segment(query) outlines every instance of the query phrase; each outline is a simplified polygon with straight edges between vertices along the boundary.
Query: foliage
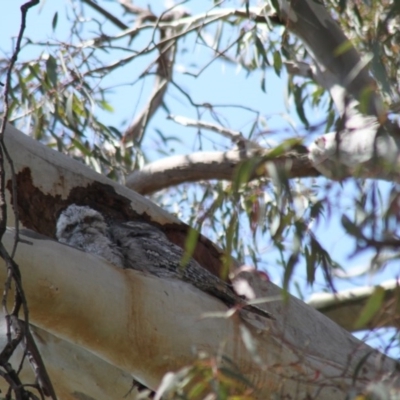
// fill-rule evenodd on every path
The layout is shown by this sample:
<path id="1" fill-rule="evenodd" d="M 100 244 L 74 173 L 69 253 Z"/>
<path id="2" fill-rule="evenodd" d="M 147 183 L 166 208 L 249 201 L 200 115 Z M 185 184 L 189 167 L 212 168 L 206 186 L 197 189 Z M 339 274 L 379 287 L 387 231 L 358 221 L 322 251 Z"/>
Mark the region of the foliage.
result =
<path id="1" fill-rule="evenodd" d="M 238 368 L 229 359 L 208 357 L 204 353 L 192 366 L 183 368 L 175 373 L 170 373 L 166 374 L 157 392 L 156 398 L 171 399 L 191 399 L 189 400 L 204 399 L 245 400 L 254 400 L 254 388 L 250 381 L 245 379 Z"/>
<path id="2" fill-rule="evenodd" d="M 328 3 L 334 12 L 341 27 L 348 38 L 356 44 L 360 52 L 366 57 L 370 57 L 370 69 L 379 86 L 388 107 L 397 112 L 397 104 L 399 100 L 399 81 L 398 77 L 399 65 L 399 61 L 398 56 L 400 40 L 399 34 L 396 28 L 399 22 L 399 3 L 397 2 L 375 0 L 359 2 L 349 2 L 346 0 L 329 0 Z"/>
<path id="3" fill-rule="evenodd" d="M 194 111 L 200 120 L 213 121 L 222 126 L 231 126 L 232 113 L 239 108 L 228 103 L 221 108 L 211 96 L 203 103 L 195 100 L 187 89 L 186 83 L 201 79 L 215 63 L 235 66 L 261 78 L 260 90 L 268 90 L 267 74 L 273 73 L 282 78 L 284 62 L 311 60 L 302 42 L 281 26 L 273 25 L 273 19 L 256 16 L 250 2 L 245 9 L 231 8 L 223 2 L 194 11 L 189 6 L 160 7 L 154 12 L 122 1 L 120 5 L 102 4 L 95 7 L 92 1 L 75 1 L 67 8 L 63 23 L 69 26 L 68 35 L 58 29 L 63 13 L 58 10 L 51 20 L 52 38 L 46 41 L 27 39 L 22 51 L 37 55 L 19 63 L 14 75 L 10 119 L 42 142 L 88 164 L 96 170 L 122 182 L 127 173 L 156 157 L 164 157 L 176 147 L 204 149 L 209 148 L 223 149 L 231 145 L 229 141 L 211 137 L 199 127 L 197 138 L 192 144 L 151 123 L 152 113 L 140 121 L 136 118 L 129 126 L 126 119 L 134 112 L 139 115 L 139 105 L 147 106 L 142 97 L 131 93 L 141 91 L 139 87 L 153 80 L 155 90 L 166 90 Z M 343 205 L 328 200 L 331 196 L 318 182 L 287 180 L 284 170 L 275 171 L 273 180 L 263 180 L 247 185 L 248 175 L 253 166 L 245 164 L 237 171 L 237 180 L 231 185 L 212 181 L 170 189 L 152 198 L 191 224 L 203 228 L 203 232 L 226 249 L 228 257 L 232 254 L 245 262 L 271 268 L 281 264 L 283 285 L 287 288 L 297 265 L 306 266 L 306 281 L 312 285 L 320 267 L 328 291 L 333 285 L 331 268 L 339 267 L 312 229 L 330 216 L 334 209 L 341 211 Z M 397 3 L 375 1 L 356 4 L 332 1 L 328 4 L 343 29 L 363 54 L 374 54 L 371 68 L 389 105 L 397 103 L 397 35 L 393 28 L 397 19 Z M 355 204 L 348 207 L 357 211 L 356 221 L 345 212 L 342 219 L 345 231 L 358 241 L 357 252 L 375 247 L 379 260 L 380 238 L 398 235 L 394 220 L 393 199 L 387 206 L 385 198 L 378 204 L 381 188 L 375 185 L 371 192 L 361 183 L 356 185 Z M 299 122 L 305 126 L 305 133 L 299 133 L 292 116 L 286 115 L 293 127 L 289 136 L 297 136 L 306 142 L 324 127 L 309 120 L 313 110 L 321 110 L 325 115 L 325 130 L 329 129 L 334 121 L 332 105 L 325 92 L 310 79 L 289 75 L 287 100 L 294 103 Z M 264 108 L 249 110 L 251 118 L 243 135 L 254 143 L 270 146 L 273 131 L 267 126 L 269 117 Z M 111 103 L 112 91 L 123 88 L 131 100 L 129 109 L 117 123 L 109 124 L 109 119 L 116 111 Z M 165 95 L 161 99 L 151 98 L 163 112 L 170 116 L 178 106 Z M 193 49 L 209 59 L 201 65 L 192 61 Z M 272 15 L 276 6 L 265 4 L 262 15 Z M 127 76 L 116 88 L 112 82 L 118 76 Z M 4 72 L 8 65 L 5 57 L 0 63 L 0 71 Z M 390 198 L 397 199 L 398 188 L 391 188 Z M 385 223 L 380 225 L 378 213 L 384 215 Z M 271 248 L 277 249 L 272 256 L 262 255 L 270 253 Z M 283 131 L 276 140 L 282 141 Z M 238 107 L 246 109 L 246 102 Z M 367 231 L 367 239 L 361 230 Z"/>
<path id="4" fill-rule="evenodd" d="M 310 78 L 285 74 L 285 63 L 291 61 L 310 62 L 310 56 L 303 43 L 271 18 L 276 9 L 276 2 L 266 3 L 259 17 L 250 2 L 230 4 L 223 2 L 206 3 L 200 10 L 175 6 L 168 8 L 154 7 L 154 11 L 136 4 L 83 1 L 74 0 L 68 3 L 65 14 L 60 11 L 55 13 L 49 26 L 53 32 L 51 38 L 45 41 L 27 38 L 21 53 L 35 54 L 19 62 L 14 72 L 10 105 L 10 120 L 38 140 L 89 165 L 95 170 L 123 183 L 127 174 L 154 159 L 166 157 L 175 149 L 208 150 L 223 150 L 234 147 L 229 139 L 212 136 L 202 128 L 197 128 L 197 135 L 190 141 L 152 122 L 155 115 L 174 115 L 179 103 L 184 103 L 187 115 L 228 128 L 239 125 L 232 116 L 237 112 L 246 117 L 246 126 L 239 132 L 249 142 L 272 149 L 271 160 L 277 160 L 287 149 L 299 144 L 307 144 L 316 134 L 335 129 L 336 115 L 329 95 Z M 354 243 L 354 254 L 369 252 L 373 259 L 364 272 L 370 273 L 381 269 L 393 260 L 398 260 L 399 214 L 399 185 L 384 186 L 355 179 L 342 185 L 323 180 L 289 179 L 286 167 L 276 168 L 271 164 L 268 178 L 249 182 L 256 163 L 244 162 L 236 171 L 232 182 L 211 180 L 181 185 L 153 195 L 154 200 L 218 243 L 226 251 L 226 276 L 231 256 L 268 272 L 279 266 L 279 278 L 285 290 L 296 291 L 303 298 L 317 282 L 320 290 L 335 291 L 337 283 L 334 277 L 344 271 L 322 242 L 317 229 L 339 213 L 343 230 Z M 326 5 L 357 49 L 365 56 L 387 106 L 395 113 L 398 109 L 399 69 L 398 2 L 372 0 L 360 2 L 328 0 Z M 207 73 L 215 66 L 232 66 L 259 80 L 259 90 L 269 92 L 268 77 L 272 74 L 287 80 L 287 104 L 292 104 L 296 113 L 284 113 L 291 129 L 276 133 L 269 125 L 270 116 L 264 104 L 254 110 L 246 104 L 232 105 L 228 96 L 221 105 L 211 89 L 208 99 L 201 101 L 192 96 L 188 86 L 202 80 L 207 82 Z M 205 397 L 207 390 L 217 385 L 222 394 L 217 398 L 230 398 L 227 393 L 236 388 L 228 373 L 210 366 L 209 361 L 199 360 L 174 387 L 177 392 L 199 374 L 203 380 L 192 387 L 190 398 Z M 384 295 L 378 289 L 359 318 L 364 323 L 375 316 Z M 112 105 L 113 93 L 121 90 L 128 108 L 122 113 Z M 151 82 L 154 86 L 149 100 L 141 93 Z M 9 64 L 5 56 L 0 62 L 0 74 L 4 74 Z M 247 399 L 245 390 L 237 399 Z M 317 111 L 323 123 L 316 121 Z M 202 57 L 193 57 L 197 50 Z"/>

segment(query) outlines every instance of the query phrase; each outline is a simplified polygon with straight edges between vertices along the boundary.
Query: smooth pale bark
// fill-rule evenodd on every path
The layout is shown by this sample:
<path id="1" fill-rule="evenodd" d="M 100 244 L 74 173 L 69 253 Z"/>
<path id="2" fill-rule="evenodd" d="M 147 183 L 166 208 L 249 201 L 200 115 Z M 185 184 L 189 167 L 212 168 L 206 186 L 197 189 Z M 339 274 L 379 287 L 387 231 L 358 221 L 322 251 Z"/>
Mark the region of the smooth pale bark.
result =
<path id="1" fill-rule="evenodd" d="M 121 270 L 96 257 L 50 240 L 39 240 L 28 236 L 18 247 L 16 260 L 20 266 L 31 313 L 31 323 L 47 332 L 92 354 L 121 371 L 130 374 L 152 388 L 156 387 L 164 373 L 192 362 L 199 351 L 204 351 L 212 356 L 223 353 L 235 361 L 242 371 L 259 389 L 259 399 L 266 399 L 273 393 L 286 394 L 295 398 L 318 395 L 326 399 L 343 399 L 352 386 L 355 372 L 363 356 L 369 355 L 354 384 L 361 389 L 370 380 L 377 379 L 394 368 L 394 363 L 387 359 L 382 363 L 375 363 L 380 356 L 323 315 L 292 296 L 287 304 L 282 303 L 279 288 L 272 284 L 255 278 L 257 274 L 250 275 L 249 279 L 259 296 L 273 299 L 264 306 L 276 320 L 261 321 L 247 313 L 227 319 L 217 318 L 200 318 L 205 311 L 226 311 L 226 307 L 218 300 L 180 281 L 159 279 L 131 270 Z M 105 191 L 99 201 L 108 206 L 115 195 L 127 198 L 131 208 L 138 214 L 149 216 L 155 221 L 179 224 L 175 219 L 141 196 L 95 173 L 83 165 L 41 145 L 9 126 L 6 135 L 6 142 L 17 173 L 28 170 L 35 186 L 45 193 L 48 207 L 57 202 L 73 201 L 77 188 L 87 190 L 97 181 L 112 187 L 108 197 Z M 252 338 L 261 367 L 253 359 L 243 343 L 247 332 Z M 10 249 L 13 234 L 8 232 L 5 237 L 6 244 Z M 29 185 L 32 203 L 36 202 L 36 194 Z M 5 279 L 5 269 L 0 267 L 0 279 Z M 24 209 L 28 205 L 18 202 L 18 209 Z M 88 385 L 88 395 L 97 398 Z M 86 373 L 87 365 L 80 372 Z"/>
<path id="2" fill-rule="evenodd" d="M 116 367 L 79 346 L 73 344 L 31 324 L 30 329 L 40 353 L 44 361 L 48 373 L 56 389 L 56 393 L 59 400 L 75 400 L 79 399 L 90 400 L 99 400 L 122 399 L 128 393 L 133 381 L 131 374 Z M 26 360 L 20 375 L 21 381 L 25 383 L 35 383 L 35 377 L 33 370 Z M 4 314 L 0 312 L 0 350 L 4 347 L 7 342 Z M 24 350 L 18 346 L 10 361 L 13 366 L 19 365 Z M 0 383 L 0 389 L 4 394 L 7 389 L 4 382 L 1 378 Z M 131 395 L 126 397 L 129 400 L 135 399 L 137 392 L 134 388 Z M 30 389 L 34 394 L 36 390 Z"/>
<path id="3" fill-rule="evenodd" d="M 367 126 L 363 123 L 367 121 L 366 117 L 359 121 L 360 125 L 354 130 L 343 131 L 339 134 L 333 132 L 319 137 L 310 147 L 309 157 L 315 168 L 327 177 L 333 179 L 342 179 L 352 175 L 359 178 L 372 178 L 400 182 L 400 136 L 395 131 L 392 136 L 383 130 L 379 131 L 377 124 L 373 123 Z"/>
<path id="4" fill-rule="evenodd" d="M 398 306 L 400 293 L 399 280 L 391 280 L 372 287 L 361 287 L 351 289 L 334 294 L 328 293 L 314 293 L 307 303 L 334 321 L 343 328 L 349 331 L 354 331 L 382 327 L 387 327 L 400 328 L 400 311 Z M 376 313 L 370 316 L 371 318 L 361 323 L 360 317 L 368 301 L 379 289 L 381 291 L 382 301 Z"/>
<path id="5" fill-rule="evenodd" d="M 293 152 L 266 161 L 271 150 L 249 150 L 234 150 L 226 152 L 199 152 L 186 155 L 169 157 L 156 161 L 145 166 L 140 170 L 135 171 L 129 175 L 126 181 L 126 186 L 142 194 L 150 194 L 166 188 L 188 182 L 195 182 L 214 179 L 231 181 L 236 178 L 238 168 L 245 162 L 253 162 L 254 167 L 250 179 L 255 179 L 269 176 L 269 166 L 284 169 L 289 178 L 319 176 L 318 171 L 313 167 L 305 154 Z"/>
<path id="6" fill-rule="evenodd" d="M 284 169 L 288 178 L 314 177 L 322 174 L 331 179 L 342 179 L 352 176 L 363 178 L 372 178 L 395 181 L 399 181 L 400 159 L 400 144 L 399 137 L 382 132 L 377 137 L 377 125 L 373 120 L 358 116 L 353 117 L 351 121 L 355 128 L 338 133 L 334 132 L 323 135 L 310 145 L 308 157 L 304 154 L 293 152 L 266 161 L 271 150 L 242 150 L 223 152 L 201 152 L 165 158 L 146 165 L 140 170 L 133 171 L 127 178 L 126 186 L 142 194 L 150 194 L 183 183 L 217 179 L 232 181 L 237 175 L 238 168 L 245 162 L 254 162 L 253 173 L 249 176 L 250 180 L 269 177 L 270 167 Z"/>
<path id="7" fill-rule="evenodd" d="M 290 31 L 300 38 L 311 53 L 321 74 L 328 73 L 330 78 L 321 76 L 319 83 L 325 79 L 325 87 L 330 90 L 342 90 L 342 95 L 347 94 L 358 101 L 366 103 L 365 109 L 367 113 L 379 117 L 382 111 L 382 103 L 380 97 L 375 91 L 375 83 L 369 73 L 367 65 L 361 58 L 355 48 L 344 34 L 339 26 L 323 5 L 312 0 L 299 0 L 295 1 L 279 0 L 279 16 L 284 24 Z M 342 96 L 342 106 L 335 102 L 341 115 L 345 112 L 346 106 L 344 96 Z M 339 101 L 339 97 L 334 96 L 330 93 L 335 100 Z"/>
<path id="8" fill-rule="evenodd" d="M 203 312 L 226 312 L 226 307 L 218 300 L 185 283 L 175 280 L 158 279 L 133 270 L 122 270 L 97 257 L 50 240 L 22 235 L 23 242 L 18 245 L 16 261 L 20 265 L 25 292 L 29 303 L 31 324 L 54 336 L 41 336 L 42 347 L 48 339 L 50 348 L 55 346 L 54 337 L 62 339 L 62 347 L 71 349 L 75 358 L 88 360 L 99 358 L 101 372 L 97 368 L 86 377 L 88 364 L 76 365 L 82 376 L 78 386 L 85 395 L 98 399 L 107 399 L 106 395 L 98 397 L 98 389 L 93 392 L 93 374 L 106 373 L 110 367 L 113 373 L 107 381 L 113 388 L 111 380 L 117 375 L 121 380 L 113 398 L 130 389 L 126 378 L 128 373 L 151 388 L 156 388 L 165 373 L 193 362 L 200 351 L 213 356 L 221 353 L 235 362 L 243 374 L 259 388 L 259 399 L 266 399 L 274 393 L 300 398 L 320 396 L 325 399 L 343 399 L 352 386 L 352 380 L 358 364 L 370 349 L 315 310 L 292 297 L 286 305 L 281 302 L 279 289 L 266 282 L 256 281 L 254 275 L 248 279 L 261 296 L 271 296 L 272 301 L 267 304 L 267 308 L 277 320 L 262 320 L 242 311 L 243 319 L 236 315 L 231 318 L 202 318 Z M 362 389 L 369 380 L 380 377 L 394 368 L 394 362 L 387 360 L 378 366 L 379 352 L 373 352 L 366 361 L 355 386 Z M 50 358 L 50 372 L 56 391 L 59 381 L 64 394 L 70 390 L 71 398 L 78 387 L 75 381 L 68 383 L 69 375 L 62 377 L 63 358 L 61 349 L 60 359 L 54 356 Z M 244 330 L 250 336 L 258 358 L 258 364 L 246 348 L 243 338 Z M 13 231 L 8 231 L 3 240 L 9 249 L 13 241 Z M 3 266 L 0 270 L 0 281 L 6 278 L 6 270 Z M 68 356 L 65 362 L 68 366 L 71 362 Z"/>

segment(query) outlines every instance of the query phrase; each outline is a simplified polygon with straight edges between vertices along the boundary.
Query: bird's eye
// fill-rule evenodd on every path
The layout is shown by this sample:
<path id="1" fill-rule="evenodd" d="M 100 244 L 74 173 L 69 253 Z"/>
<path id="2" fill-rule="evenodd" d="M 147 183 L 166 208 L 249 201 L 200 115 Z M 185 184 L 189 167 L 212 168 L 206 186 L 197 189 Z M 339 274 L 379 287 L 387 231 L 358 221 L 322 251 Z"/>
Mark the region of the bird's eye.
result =
<path id="1" fill-rule="evenodd" d="M 65 230 L 66 233 L 68 233 L 72 231 L 78 224 L 76 223 L 72 224 L 70 224 L 66 226 L 64 230 Z"/>

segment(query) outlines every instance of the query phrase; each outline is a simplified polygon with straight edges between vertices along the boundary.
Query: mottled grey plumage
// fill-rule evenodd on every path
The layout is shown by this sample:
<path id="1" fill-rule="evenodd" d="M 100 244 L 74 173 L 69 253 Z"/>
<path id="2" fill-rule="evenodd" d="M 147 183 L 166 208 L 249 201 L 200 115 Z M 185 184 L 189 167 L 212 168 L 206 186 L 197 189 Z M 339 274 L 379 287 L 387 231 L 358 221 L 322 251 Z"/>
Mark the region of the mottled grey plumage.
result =
<path id="1" fill-rule="evenodd" d="M 149 273 L 161 278 L 173 278 L 180 279 L 221 300 L 229 306 L 240 305 L 247 310 L 267 318 L 271 318 L 269 313 L 255 306 L 248 305 L 241 297 L 235 294 L 231 286 L 217 277 L 201 266 L 192 258 L 185 267 L 180 266 L 183 251 L 180 247 L 169 241 L 166 235 L 158 228 L 148 223 L 137 221 L 131 221 L 124 223 L 113 223 L 107 224 L 100 213 L 86 206 L 78 206 L 73 204 L 61 213 L 57 223 L 57 237 L 59 241 L 105 258 L 117 266 L 134 269 Z"/>
<path id="2" fill-rule="evenodd" d="M 120 267 L 124 267 L 124 258 L 120 250 L 111 240 L 109 234 L 109 227 L 100 213 L 90 207 L 84 206 L 79 206 L 72 204 L 60 214 L 57 222 L 56 231 L 56 236 L 58 241 L 80 249 L 86 252 L 98 255 L 106 259 L 110 262 Z"/>
<path id="3" fill-rule="evenodd" d="M 125 223 L 112 225 L 110 227 L 112 236 L 115 242 L 121 248 L 126 260 L 126 267 L 146 271 L 156 276 L 160 277 L 177 278 L 189 283 L 201 290 L 213 296 L 218 298 L 228 305 L 233 306 L 237 304 L 241 305 L 246 309 L 264 317 L 271 318 L 269 313 L 257 307 L 249 305 L 240 297 L 234 293 L 233 288 L 228 284 L 217 277 L 201 266 L 192 258 L 188 264 L 183 267 L 180 265 L 183 254 L 183 250 L 178 246 L 168 240 L 167 236 L 158 228 L 150 224 L 138 221 L 130 221 Z"/>

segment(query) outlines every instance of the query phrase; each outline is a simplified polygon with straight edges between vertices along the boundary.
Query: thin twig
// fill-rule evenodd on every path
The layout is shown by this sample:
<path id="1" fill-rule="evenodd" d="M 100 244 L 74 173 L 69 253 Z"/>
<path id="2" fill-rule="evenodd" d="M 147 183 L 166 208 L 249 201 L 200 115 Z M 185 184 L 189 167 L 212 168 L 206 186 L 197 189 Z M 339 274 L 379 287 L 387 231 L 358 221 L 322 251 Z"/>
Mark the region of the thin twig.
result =
<path id="1" fill-rule="evenodd" d="M 141 30 L 150 28 L 153 29 L 166 29 L 170 28 L 175 30 L 181 32 L 165 40 L 150 48 L 146 47 L 150 53 L 158 45 L 171 40 L 175 41 L 181 37 L 186 35 L 191 32 L 202 29 L 206 26 L 211 24 L 220 20 L 225 20 L 232 17 L 242 18 L 248 20 L 248 17 L 245 11 L 234 9 L 218 9 L 194 16 L 186 16 L 182 18 L 178 18 L 171 20 L 162 21 L 158 23 L 155 22 L 146 24 L 141 26 L 136 26 L 123 31 L 111 36 L 106 35 L 88 40 L 81 44 L 82 48 L 92 44 L 100 45 L 101 43 L 105 41 L 109 42 L 114 40 L 118 40 L 124 37 L 135 35 Z M 252 21 L 265 23 L 266 21 L 264 15 L 259 15 L 260 9 L 258 8 L 252 8 L 250 13 L 253 15 Z M 152 20 L 149 17 L 144 20 Z M 185 2 L 173 6 L 175 7 Z"/>
<path id="2" fill-rule="evenodd" d="M 179 116 L 169 115 L 167 118 L 172 120 L 177 123 L 184 126 L 210 130 L 220 134 L 225 137 L 230 139 L 240 147 L 243 146 L 249 149 L 261 149 L 263 148 L 256 143 L 244 137 L 241 132 L 229 129 L 219 125 L 208 122 L 198 120 L 194 120 Z"/>
<path id="3" fill-rule="evenodd" d="M 143 137 L 147 125 L 149 121 L 158 109 L 162 103 L 169 83 L 171 81 L 176 49 L 176 42 L 166 40 L 174 33 L 173 29 L 160 28 L 159 25 L 164 20 L 173 20 L 181 18 L 183 14 L 180 11 L 177 16 L 172 10 L 176 5 L 160 15 L 156 23 L 150 43 L 152 43 L 158 48 L 160 53 L 155 63 L 157 64 L 156 77 L 153 91 L 148 102 L 142 111 L 124 133 L 123 138 L 124 143 L 130 140 L 140 143 Z M 158 26 L 160 33 L 160 41 L 155 44 L 155 33 Z"/>
<path id="4" fill-rule="evenodd" d="M 0 374 L 8 383 L 12 392 L 14 392 L 16 399 L 30 399 L 38 397 L 26 391 L 21 383 L 17 373 L 10 365 L 9 360 L 17 346 L 23 338 L 31 337 L 29 332 L 29 312 L 26 299 L 22 285 L 20 271 L 18 266 L 13 259 L 17 247 L 19 235 L 19 224 L 17 200 L 17 194 L 16 175 L 12 159 L 7 150 L 4 140 L 4 136 L 7 124 L 9 111 L 9 101 L 8 97 L 11 86 L 11 75 L 21 49 L 21 44 L 26 25 L 26 18 L 29 9 L 39 4 L 39 0 L 31 0 L 21 6 L 21 24 L 17 39 L 16 45 L 7 70 L 5 86 L 3 94 L 4 100 L 4 110 L 0 130 L 0 256 L 4 259 L 7 269 L 7 277 L 4 288 L 2 301 L 3 309 L 6 315 L 7 327 L 7 344 L 0 354 L 0 365 L 4 370 L 0 370 Z M 11 256 L 3 245 L 2 241 L 7 225 L 7 206 L 5 196 L 6 183 L 5 168 L 5 160 L 9 165 L 11 170 L 12 188 L 12 194 L 15 217 L 16 232 Z M 15 285 L 14 303 L 12 311 L 9 313 L 6 306 L 8 294 L 12 281 Z M 24 320 L 23 325 L 18 322 L 18 315 L 22 305 Z M 37 375 L 38 381 L 43 380 L 43 373 L 41 370 Z M 38 363 L 43 362 L 40 355 L 35 355 Z M 48 395 L 54 400 L 56 400 L 56 396 L 53 392 Z M 14 334 L 14 338 L 11 337 L 11 327 L 13 327 Z M 11 396 L 10 390 L 7 397 Z"/>
<path id="5" fill-rule="evenodd" d="M 81 1 L 94 9 L 113 23 L 113 24 L 122 29 L 129 29 L 129 27 L 125 24 L 122 21 L 106 10 L 98 4 L 91 0 L 83 0 Z"/>

